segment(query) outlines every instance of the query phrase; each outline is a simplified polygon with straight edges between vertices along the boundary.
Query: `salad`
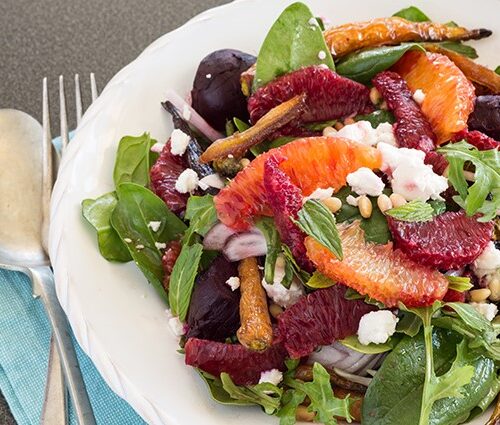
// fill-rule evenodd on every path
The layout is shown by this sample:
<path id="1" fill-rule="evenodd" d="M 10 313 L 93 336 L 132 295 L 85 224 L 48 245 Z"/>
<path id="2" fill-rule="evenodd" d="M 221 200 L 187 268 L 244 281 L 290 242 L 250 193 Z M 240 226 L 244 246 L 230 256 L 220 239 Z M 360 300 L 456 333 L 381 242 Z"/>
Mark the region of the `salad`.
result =
<path id="1" fill-rule="evenodd" d="M 405 8 L 392 16 L 336 26 L 316 16 L 302 2 L 287 6 L 268 32 L 257 57 L 231 48 L 212 52 L 200 61 L 189 97 L 170 91 L 162 105 L 175 126 L 166 143 L 154 141 L 148 133 L 119 140 L 113 174 L 115 190 L 82 202 L 83 217 L 95 228 L 100 252 L 108 262 L 134 261 L 168 306 L 168 322 L 179 341 L 179 351 L 187 365 L 196 369 L 216 402 L 233 405 L 259 405 L 267 415 L 276 415 L 281 425 L 307 420 L 331 425 L 343 421 L 372 425 L 451 425 L 463 423 L 486 411 L 500 393 L 500 319 L 497 312 L 500 298 L 500 74 L 475 62 L 476 50 L 463 42 L 490 36 L 491 30 L 464 28 L 453 22 L 436 23 L 416 7 Z M 500 424 L 499 405 L 487 424 Z"/>

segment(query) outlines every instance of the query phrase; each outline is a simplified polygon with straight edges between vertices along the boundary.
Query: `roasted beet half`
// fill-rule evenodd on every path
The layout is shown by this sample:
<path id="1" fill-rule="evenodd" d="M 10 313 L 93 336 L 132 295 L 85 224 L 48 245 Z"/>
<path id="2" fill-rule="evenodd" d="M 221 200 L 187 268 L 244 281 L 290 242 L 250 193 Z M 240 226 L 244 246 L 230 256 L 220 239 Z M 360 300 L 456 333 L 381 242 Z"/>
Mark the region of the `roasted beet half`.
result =
<path id="1" fill-rule="evenodd" d="M 237 263 L 231 263 L 221 255 L 216 258 L 205 272 L 199 275 L 196 281 L 191 300 L 187 321 L 189 328 L 186 337 L 194 337 L 216 341 L 223 341 L 227 338 L 235 335 L 240 325 L 239 310 L 240 290 L 233 291 L 225 282 L 232 276 L 238 276 Z"/>
<path id="2" fill-rule="evenodd" d="M 500 95 L 487 95 L 485 96 L 478 96 L 476 99 L 474 109 L 468 120 L 468 125 L 471 130 L 478 130 L 495 139 L 500 141 Z"/>
<path id="3" fill-rule="evenodd" d="M 246 107 L 246 100 L 241 90 L 240 81 L 241 73 L 255 63 L 256 57 L 240 51 L 231 49 L 223 49 L 212 52 L 202 59 L 196 73 L 191 94 L 193 108 L 211 125 L 219 131 L 224 131 L 226 121 L 235 117 L 248 121 L 248 113 Z"/>

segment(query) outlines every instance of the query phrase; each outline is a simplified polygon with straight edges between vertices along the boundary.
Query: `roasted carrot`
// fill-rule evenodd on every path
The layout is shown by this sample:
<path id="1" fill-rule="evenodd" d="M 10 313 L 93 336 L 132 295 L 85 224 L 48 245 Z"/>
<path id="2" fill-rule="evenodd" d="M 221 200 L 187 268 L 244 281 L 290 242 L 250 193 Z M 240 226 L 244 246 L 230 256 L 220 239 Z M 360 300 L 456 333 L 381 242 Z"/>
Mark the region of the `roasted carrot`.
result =
<path id="1" fill-rule="evenodd" d="M 237 132 L 230 136 L 216 141 L 210 145 L 200 158 L 201 162 L 207 163 L 216 159 L 225 158 L 229 155 L 236 157 L 240 157 L 251 147 L 263 141 L 273 133 L 280 128 L 299 117 L 304 107 L 305 95 L 301 94 L 273 108 L 260 118 L 255 125 L 242 132 Z"/>
<path id="2" fill-rule="evenodd" d="M 399 17 L 391 17 L 389 18 L 379 18 L 364 22 L 346 24 L 329 29 L 324 32 L 326 42 L 334 56 L 338 58 L 359 49 L 384 45 L 415 41 L 435 41 L 480 39 L 491 35 L 491 31 L 484 29 L 475 29 L 471 30 L 461 27 L 451 27 L 443 24 L 428 22 L 412 22 Z"/>
<path id="3" fill-rule="evenodd" d="M 272 342 L 273 333 L 267 303 L 267 299 L 266 294 L 261 284 L 261 277 L 256 258 L 250 257 L 240 261 L 238 268 L 240 280 L 240 289 L 241 293 L 240 306 L 240 317 L 241 325 L 237 333 L 238 340 L 241 344 L 250 349 L 258 351 L 264 350 L 270 346 Z"/>

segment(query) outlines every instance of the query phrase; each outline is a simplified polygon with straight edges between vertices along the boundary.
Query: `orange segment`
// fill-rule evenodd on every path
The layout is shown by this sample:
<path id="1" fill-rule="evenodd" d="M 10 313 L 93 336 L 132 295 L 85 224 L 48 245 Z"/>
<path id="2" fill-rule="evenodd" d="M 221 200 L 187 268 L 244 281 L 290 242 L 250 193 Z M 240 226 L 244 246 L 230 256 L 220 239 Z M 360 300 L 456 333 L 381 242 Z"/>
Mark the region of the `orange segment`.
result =
<path id="1" fill-rule="evenodd" d="M 279 166 L 290 177 L 293 183 L 301 188 L 304 196 L 308 195 L 318 188 L 324 188 L 333 187 L 336 191 L 345 185 L 347 175 L 361 167 L 376 169 L 381 166 L 381 155 L 375 148 L 357 143 L 343 138 L 321 137 L 310 137 L 296 140 L 285 145 L 260 155 L 236 176 L 234 180 L 215 197 L 215 204 L 219 219 L 228 226 L 236 230 L 247 230 L 251 224 L 254 216 L 271 214 L 266 198 L 263 182 L 264 166 L 265 161 L 270 156 L 278 153 L 286 158 Z"/>
<path id="2" fill-rule="evenodd" d="M 429 121 L 438 140 L 439 144 L 450 140 L 453 135 L 467 127 L 467 120 L 474 107 L 475 93 L 473 84 L 468 80 L 460 69 L 447 57 L 441 54 L 417 51 L 409 51 L 391 68 L 403 77 L 412 91 L 420 89 L 426 94 L 421 107 L 423 113 Z"/>
<path id="3" fill-rule="evenodd" d="M 392 243 L 382 245 L 366 242 L 358 220 L 350 225 L 339 225 L 339 232 L 342 243 L 344 260 L 340 261 L 326 248 L 310 237 L 306 237 L 305 244 L 308 256 L 319 270 L 323 274 L 354 289 L 360 293 L 375 299 L 383 303 L 388 307 L 396 307 L 400 301 L 409 306 L 420 306 L 431 305 L 435 300 L 442 299 L 447 291 L 448 283 L 445 277 L 436 270 L 415 263 L 399 250 L 393 250 Z"/>

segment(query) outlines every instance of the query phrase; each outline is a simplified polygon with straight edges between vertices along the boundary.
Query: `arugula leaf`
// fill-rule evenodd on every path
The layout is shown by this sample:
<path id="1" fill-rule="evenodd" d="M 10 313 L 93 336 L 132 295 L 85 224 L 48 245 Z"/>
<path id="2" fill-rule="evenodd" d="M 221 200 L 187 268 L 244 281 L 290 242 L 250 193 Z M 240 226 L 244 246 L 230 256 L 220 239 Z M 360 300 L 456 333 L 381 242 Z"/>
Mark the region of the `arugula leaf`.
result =
<path id="1" fill-rule="evenodd" d="M 400 17 L 408 20 L 414 22 L 422 22 L 431 21 L 431 19 L 418 8 L 414 6 L 410 6 L 399 11 L 392 15 L 395 16 Z"/>
<path id="2" fill-rule="evenodd" d="M 306 66 L 325 64 L 331 69 L 335 70 L 333 59 L 324 39 L 322 32 L 309 8 L 302 3 L 296 2 L 287 7 L 281 14 L 270 29 L 262 45 L 257 58 L 255 76 L 253 84 L 253 91 L 279 76 Z M 324 52 L 325 57 L 321 59 L 320 52 Z"/>
<path id="3" fill-rule="evenodd" d="M 235 125 L 237 130 L 240 132 L 242 132 L 250 128 L 250 125 L 242 120 L 236 117 L 234 118 L 233 119 L 234 125 Z"/>
<path id="4" fill-rule="evenodd" d="M 405 334 L 411 337 L 415 337 L 419 333 L 422 326 L 422 322 L 420 318 L 416 315 L 410 312 L 406 311 L 402 311 L 398 322 L 396 326 L 396 332 Z"/>
<path id="5" fill-rule="evenodd" d="M 446 275 L 446 277 L 448 281 L 448 289 L 451 289 L 459 292 L 463 292 L 468 290 L 472 288 L 473 286 L 470 281 L 469 277 Z"/>
<path id="6" fill-rule="evenodd" d="M 390 209 L 386 211 L 386 215 L 388 215 L 401 221 L 410 222 L 423 222 L 431 220 L 434 216 L 434 210 L 431 205 L 425 202 L 418 200 L 414 200 L 399 207 Z"/>
<path id="7" fill-rule="evenodd" d="M 460 54 L 464 56 L 473 59 L 479 58 L 478 57 L 477 51 L 471 46 L 462 43 L 458 41 L 445 41 L 443 42 L 437 43 L 442 47 Z"/>
<path id="8" fill-rule="evenodd" d="M 396 336 L 391 337 L 386 343 L 377 344 L 371 343 L 367 345 L 361 344 L 356 334 L 339 341 L 341 344 L 351 349 L 361 353 L 368 354 L 377 354 L 387 352 L 392 350 L 399 341 L 401 339 Z"/>
<path id="9" fill-rule="evenodd" d="M 281 253 L 281 242 L 279 234 L 275 226 L 272 218 L 268 217 L 261 217 L 255 224 L 258 229 L 263 233 L 267 244 L 267 253 L 265 259 L 264 273 L 265 279 L 268 284 L 272 284 L 274 280 L 275 265 L 279 254 Z"/>
<path id="10" fill-rule="evenodd" d="M 363 115 L 358 115 L 354 117 L 354 121 L 367 121 L 371 123 L 372 128 L 376 128 L 382 123 L 388 123 L 392 124 L 396 121 L 394 116 L 391 111 L 385 110 L 377 110 L 369 114 Z"/>
<path id="11" fill-rule="evenodd" d="M 163 277 L 162 256 L 155 244 L 157 242 L 166 243 L 176 238 L 185 231 L 186 227 L 183 221 L 170 211 L 162 200 L 149 190 L 142 186 L 134 183 L 122 183 L 117 189 L 118 201 L 111 215 L 111 225 L 116 230 L 122 241 L 129 238 L 132 242 L 126 244 L 132 258 L 149 281 L 167 302 L 167 297 L 162 284 Z M 153 232 L 148 224 L 153 221 L 160 221 L 161 225 L 157 231 Z"/>
<path id="12" fill-rule="evenodd" d="M 350 223 L 356 220 L 360 220 L 361 226 L 365 233 L 365 240 L 368 242 L 372 242 L 380 244 L 384 244 L 391 240 L 391 234 L 389 230 L 386 217 L 380 210 L 377 205 L 376 197 L 369 197 L 373 207 L 372 215 L 367 219 L 363 218 L 360 213 L 359 208 L 349 205 L 346 200 L 349 195 L 354 194 L 348 186 L 344 186 L 335 196 L 342 201 L 342 207 L 336 214 L 336 219 L 339 224 L 345 221 Z M 391 193 L 387 190 L 383 192 L 388 195 Z"/>
<path id="13" fill-rule="evenodd" d="M 118 187 L 121 183 L 130 182 L 145 186 L 149 186 L 149 175 L 150 167 L 158 154 L 151 152 L 151 148 L 157 141 L 152 139 L 148 133 L 144 133 L 143 135 L 135 137 L 133 136 L 125 136 L 120 140 L 117 152 L 113 174 L 114 185 Z"/>
<path id="14" fill-rule="evenodd" d="M 500 152 L 496 149 L 481 151 L 464 141 L 446 145 L 439 149 L 438 152 L 443 153 L 450 164 L 448 178 L 452 184 L 459 193 L 465 209 L 469 217 L 478 211 L 485 215 L 477 220 L 482 221 L 488 221 L 492 219 L 496 216 L 496 212 L 500 207 Z M 463 172 L 464 163 L 469 161 L 475 165 L 475 181 L 473 185 L 468 188 Z M 486 200 L 490 192 L 492 195 L 492 200 Z"/>
<path id="15" fill-rule="evenodd" d="M 500 391 L 500 379 L 497 375 L 493 382 L 487 395 L 479 402 L 478 406 L 483 412 L 487 410 L 487 409 L 494 400 L 499 393 Z"/>
<path id="16" fill-rule="evenodd" d="M 189 307 L 192 292 L 201 257 L 203 250 L 203 245 L 196 243 L 190 246 L 184 244 L 171 272 L 168 295 L 171 310 L 174 315 L 178 316 L 181 321 L 185 320 Z"/>
<path id="17" fill-rule="evenodd" d="M 406 43 L 396 46 L 385 46 L 377 47 L 352 53 L 339 61 L 336 67 L 336 73 L 364 84 L 368 84 L 376 74 L 389 68 L 393 65 L 409 50 L 417 50 L 426 51 L 419 43 Z"/>
<path id="18" fill-rule="evenodd" d="M 288 389 L 284 394 L 282 398 L 282 406 L 277 413 L 277 415 L 280 419 L 280 425 L 294 425 L 296 422 L 296 411 L 298 406 L 305 400 L 306 394 L 300 390 Z"/>
<path id="19" fill-rule="evenodd" d="M 283 390 L 280 388 L 270 383 L 265 383 L 249 386 L 236 386 L 230 377 L 227 373 L 221 373 L 220 377 L 222 384 L 224 390 L 228 393 L 231 398 L 250 404 L 256 404 L 262 406 L 267 414 L 272 415 L 279 409 Z"/>
<path id="20" fill-rule="evenodd" d="M 310 279 L 307 281 L 306 286 L 310 288 L 317 289 L 329 288 L 330 287 L 336 284 L 336 282 L 335 282 L 329 278 L 318 271 L 314 271 L 314 272 Z"/>
<path id="21" fill-rule="evenodd" d="M 185 215 L 185 219 L 190 220 L 190 225 L 183 238 L 186 243 L 192 243 L 192 237 L 195 233 L 205 237 L 206 234 L 213 226 L 217 221 L 217 213 L 214 205 L 213 196 L 208 194 L 203 196 L 196 196 L 192 195 L 188 198 Z"/>
<path id="22" fill-rule="evenodd" d="M 110 192 L 95 199 L 86 199 L 82 201 L 82 212 L 83 216 L 94 228 L 97 232 L 99 251 L 104 258 L 109 261 L 127 262 L 132 259 L 126 245 L 120 238 L 117 232 L 110 224 L 110 217 L 118 201 L 115 192 Z"/>
<path id="23" fill-rule="evenodd" d="M 386 307 L 383 303 L 368 296 L 363 295 L 359 293 L 355 290 L 351 288 L 347 288 L 347 289 L 344 295 L 344 298 L 348 300 L 353 300 L 364 299 L 365 303 L 377 306 L 380 309 L 386 309 Z"/>
<path id="24" fill-rule="evenodd" d="M 282 146 L 292 141 L 297 139 L 296 137 L 288 136 L 283 136 L 270 141 L 264 141 L 258 144 L 251 147 L 250 150 L 253 155 L 257 156 L 272 149 Z"/>
<path id="25" fill-rule="evenodd" d="M 292 220 L 298 225 L 300 229 L 323 245 L 329 250 L 341 261 L 343 257 L 341 241 L 337 229 L 334 215 L 318 200 L 307 200 L 298 214 L 298 220 Z"/>
<path id="26" fill-rule="evenodd" d="M 311 402 L 308 410 L 316 413 L 315 421 L 316 420 L 327 425 L 336 425 L 337 421 L 335 417 L 345 418 L 349 422 L 353 421 L 350 412 L 354 400 L 348 396 L 343 399 L 336 398 L 333 392 L 330 381 L 330 375 L 322 365 L 316 362 L 313 367 L 313 382 L 304 382 L 300 380 L 286 377 L 284 381 L 286 385 L 307 395 Z"/>
<path id="27" fill-rule="evenodd" d="M 229 394 L 224 390 L 221 380 L 205 372 L 200 369 L 196 369 L 200 376 L 206 384 L 213 399 L 221 404 L 245 406 L 253 404 L 251 402 L 244 400 L 235 399 L 231 398 Z"/>

